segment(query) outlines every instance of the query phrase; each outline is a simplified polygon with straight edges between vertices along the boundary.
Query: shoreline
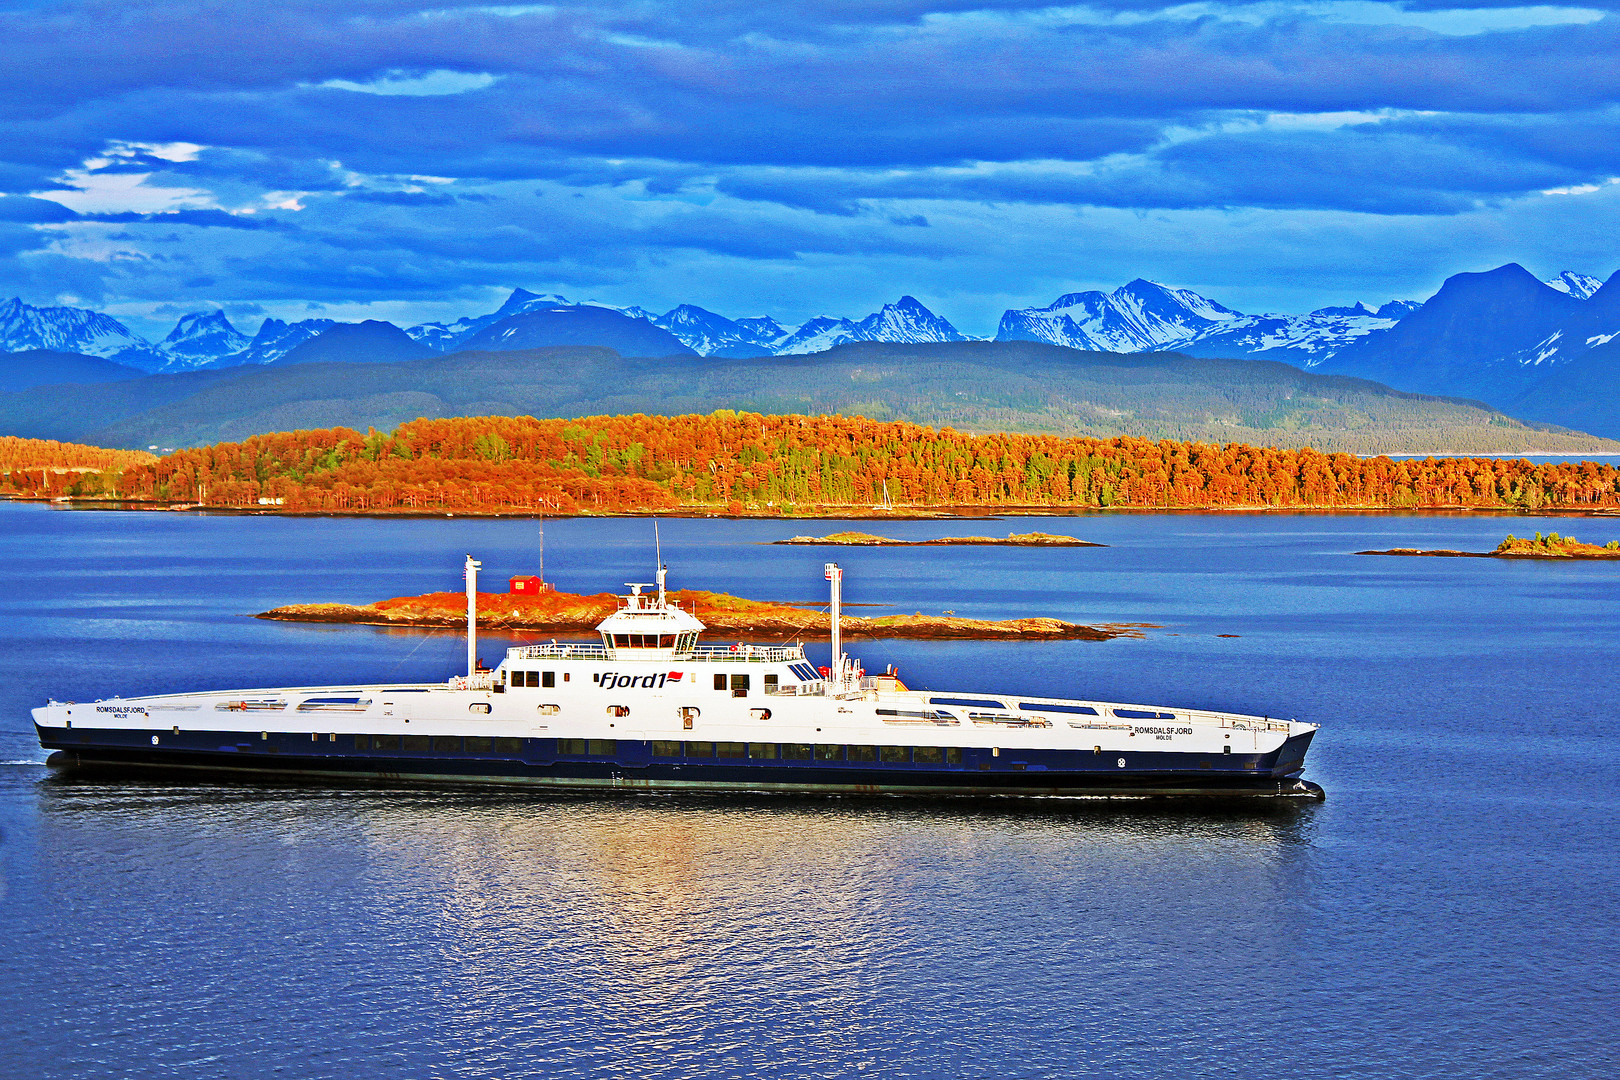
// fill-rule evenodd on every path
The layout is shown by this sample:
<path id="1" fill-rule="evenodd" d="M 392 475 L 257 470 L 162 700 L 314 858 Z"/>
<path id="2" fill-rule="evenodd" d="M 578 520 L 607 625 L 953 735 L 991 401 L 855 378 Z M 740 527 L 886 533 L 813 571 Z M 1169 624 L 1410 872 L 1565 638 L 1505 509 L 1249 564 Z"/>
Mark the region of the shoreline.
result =
<path id="1" fill-rule="evenodd" d="M 990 521 L 1013 517 L 1075 518 L 1113 514 L 1254 514 L 1463 516 L 1620 518 L 1620 507 L 1571 507 L 1523 508 L 1436 504 L 1416 506 L 1280 504 L 1272 505 L 1111 506 L 1051 505 L 956 506 L 883 511 L 857 506 L 826 506 L 788 513 L 776 508 L 739 513 L 695 507 L 594 512 L 564 512 L 531 508 L 490 510 L 356 509 L 291 510 L 267 506 L 223 506 L 181 502 L 151 502 L 94 498 L 43 497 L 0 493 L 0 501 L 37 504 L 75 511 L 149 512 L 316 518 L 362 518 L 414 520 L 457 517 L 481 519 L 640 519 L 653 517 L 751 521 L 850 520 L 872 521 L 967 520 Z"/>
<path id="2" fill-rule="evenodd" d="M 1430 549 L 1397 548 L 1384 550 L 1367 550 L 1355 552 L 1356 555 L 1375 555 L 1405 557 L 1484 558 L 1516 560 L 1569 561 L 1600 561 L 1620 559 L 1620 552 L 1601 554 L 1585 552 L 1543 553 L 1517 551 L 1497 552 L 1475 552 L 1450 549 Z"/>

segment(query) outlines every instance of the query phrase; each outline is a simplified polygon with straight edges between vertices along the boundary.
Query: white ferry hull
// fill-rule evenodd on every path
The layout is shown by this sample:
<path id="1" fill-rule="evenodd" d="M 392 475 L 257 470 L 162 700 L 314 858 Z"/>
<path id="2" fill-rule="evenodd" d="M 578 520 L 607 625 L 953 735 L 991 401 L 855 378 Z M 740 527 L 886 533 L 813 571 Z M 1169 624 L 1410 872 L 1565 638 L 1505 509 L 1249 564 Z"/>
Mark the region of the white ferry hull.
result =
<path id="1" fill-rule="evenodd" d="M 337 689 L 372 701 L 358 712 L 237 711 L 242 702 L 334 696 L 334 689 L 271 691 L 46 706 L 35 710 L 36 730 L 55 767 L 83 772 L 163 771 L 386 784 L 468 785 L 570 790 L 859 794 L 863 795 L 1095 797 L 1236 796 L 1322 798 L 1320 787 L 1298 779 L 1315 727 L 1295 733 L 1216 729 L 1162 750 L 1155 739 L 1179 740 L 1115 725 L 1088 749 L 1054 744 L 1047 729 L 997 731 L 996 742 L 934 723 L 888 726 L 875 715 L 893 697 L 843 705 L 851 718 L 862 704 L 864 715 L 836 727 L 826 716 L 801 726 L 699 723 L 687 731 L 674 722 L 660 736 L 557 716 L 542 730 L 530 720 L 503 719 L 498 707 L 527 714 L 533 707 L 513 694 L 421 688 L 358 688 Z M 211 723 L 223 713 L 263 727 L 248 731 Z M 382 701 L 418 696 L 409 719 Z M 809 706 L 820 699 L 771 703 Z"/>
<path id="2" fill-rule="evenodd" d="M 912 690 L 893 673 L 869 678 L 838 647 L 839 568 L 827 565 L 833 588 L 833 667 L 816 669 L 798 646 L 699 646 L 700 620 L 667 601 L 661 567 L 655 598 L 635 590 L 599 627 L 602 642 L 512 647 L 494 672 L 477 668 L 473 624 L 477 563 L 468 557 L 469 674 L 444 683 L 277 688 L 49 704 L 34 711 L 37 735 L 57 766 L 80 769 L 132 768 L 393 783 L 524 785 L 554 789 L 1116 797 L 1199 795 L 1321 798 L 1321 789 L 1298 778 L 1317 725 L 1206 711 L 1013 695 Z"/>

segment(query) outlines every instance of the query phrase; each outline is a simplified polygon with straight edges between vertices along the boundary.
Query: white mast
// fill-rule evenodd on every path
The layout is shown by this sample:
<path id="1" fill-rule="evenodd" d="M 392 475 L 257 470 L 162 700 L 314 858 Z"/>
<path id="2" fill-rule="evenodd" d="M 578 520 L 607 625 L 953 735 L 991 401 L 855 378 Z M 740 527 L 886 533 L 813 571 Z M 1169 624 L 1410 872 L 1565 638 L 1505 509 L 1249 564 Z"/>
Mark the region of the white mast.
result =
<path id="1" fill-rule="evenodd" d="M 832 678 L 842 686 L 844 663 L 841 645 L 841 591 L 842 569 L 835 563 L 826 563 L 824 569 L 826 578 L 831 584 L 831 626 Z"/>
<path id="2" fill-rule="evenodd" d="M 467 673 L 470 680 L 477 672 L 476 629 L 477 578 L 481 563 L 473 559 L 469 553 L 466 558 L 464 568 L 467 602 Z"/>
<path id="3" fill-rule="evenodd" d="M 656 573 L 657 595 L 657 604 L 661 610 L 666 604 L 666 580 L 667 570 L 661 559 L 661 542 L 658 523 L 655 518 L 655 558 L 657 566 Z"/>

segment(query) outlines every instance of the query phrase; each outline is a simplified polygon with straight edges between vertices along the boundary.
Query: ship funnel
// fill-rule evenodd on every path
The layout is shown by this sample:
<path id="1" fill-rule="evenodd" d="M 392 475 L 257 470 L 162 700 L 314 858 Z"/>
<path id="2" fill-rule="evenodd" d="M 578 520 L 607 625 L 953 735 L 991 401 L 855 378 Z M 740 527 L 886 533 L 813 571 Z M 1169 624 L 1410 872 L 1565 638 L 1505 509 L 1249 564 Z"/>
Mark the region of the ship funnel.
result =
<path id="1" fill-rule="evenodd" d="M 473 559 L 469 552 L 464 565 L 464 574 L 466 585 L 467 609 L 467 672 L 469 680 L 477 674 L 476 620 L 477 610 L 477 576 L 482 563 Z"/>
<path id="2" fill-rule="evenodd" d="M 834 679 L 841 683 L 843 678 L 844 664 L 841 643 L 841 586 L 843 571 L 836 563 L 826 563 L 824 569 L 824 577 L 830 582 L 831 648 L 831 663 Z"/>

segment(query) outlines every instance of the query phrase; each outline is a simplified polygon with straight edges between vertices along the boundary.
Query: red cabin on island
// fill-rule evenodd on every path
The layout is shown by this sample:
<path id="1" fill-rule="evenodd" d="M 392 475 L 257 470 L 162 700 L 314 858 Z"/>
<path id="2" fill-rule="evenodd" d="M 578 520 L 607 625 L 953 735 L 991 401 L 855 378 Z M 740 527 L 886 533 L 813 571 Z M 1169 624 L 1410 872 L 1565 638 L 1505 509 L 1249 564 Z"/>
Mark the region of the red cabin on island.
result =
<path id="1" fill-rule="evenodd" d="M 509 594 L 536 595 L 549 591 L 551 587 L 536 575 L 517 575 L 510 578 Z"/>

